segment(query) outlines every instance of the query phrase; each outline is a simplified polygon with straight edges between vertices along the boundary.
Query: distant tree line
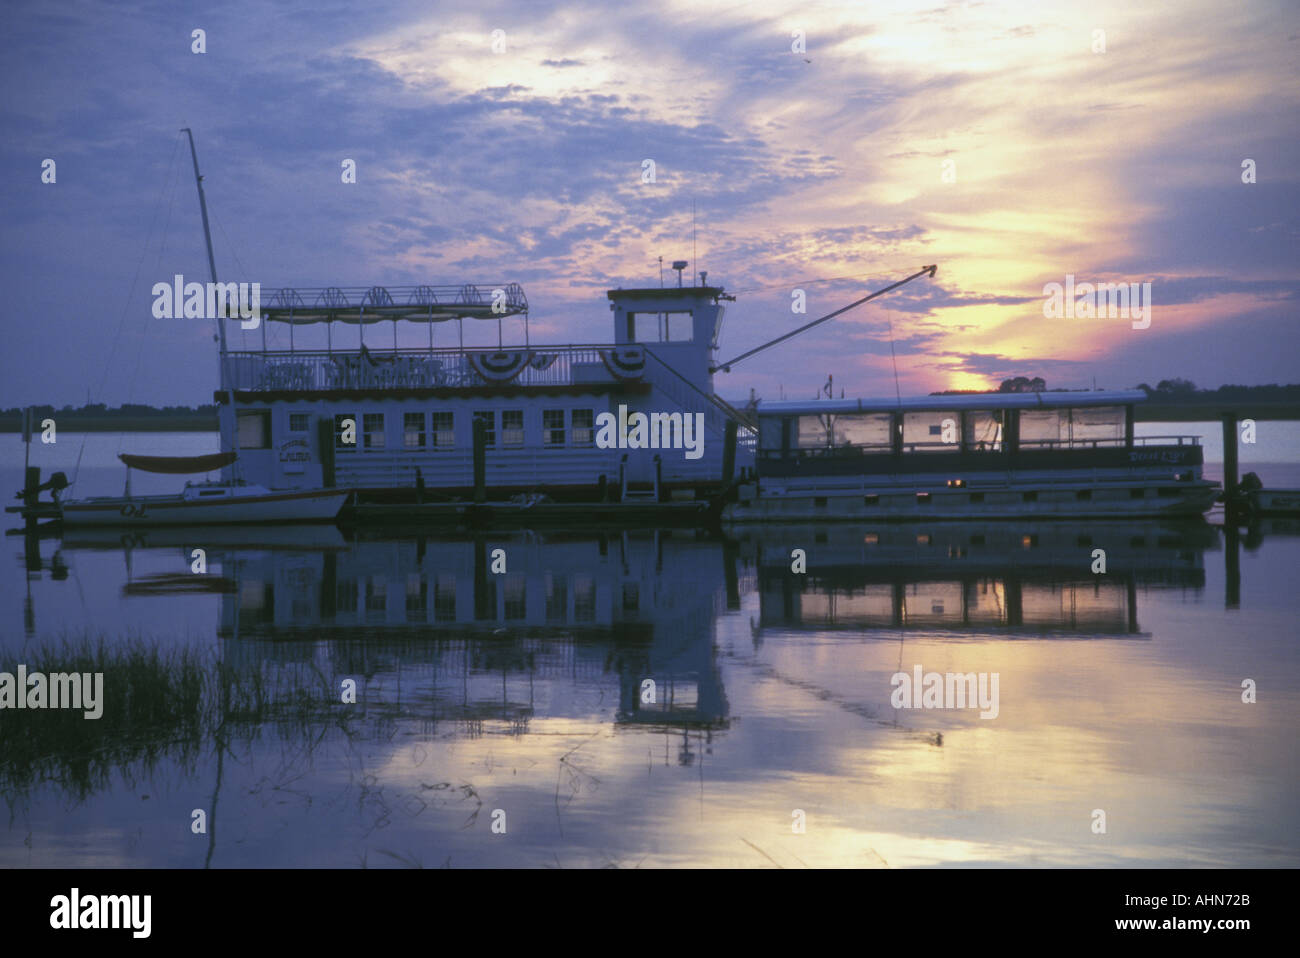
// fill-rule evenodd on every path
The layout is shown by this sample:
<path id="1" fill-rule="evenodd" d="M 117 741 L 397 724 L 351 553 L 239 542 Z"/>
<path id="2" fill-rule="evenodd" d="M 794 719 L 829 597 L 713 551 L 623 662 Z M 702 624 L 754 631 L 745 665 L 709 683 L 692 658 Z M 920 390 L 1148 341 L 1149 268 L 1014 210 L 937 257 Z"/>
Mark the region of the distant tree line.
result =
<path id="1" fill-rule="evenodd" d="M 1215 389 L 1198 389 L 1192 380 L 1177 378 L 1161 380 L 1153 387 L 1144 382 L 1132 388 L 1146 392 L 1149 397 L 1160 400 L 1224 401 L 1251 400 L 1255 401 L 1300 402 L 1300 384 L 1287 384 L 1249 385 L 1227 384 Z M 996 391 L 1000 393 L 1019 393 L 1048 391 L 1043 377 L 1018 376 L 1003 380 Z M 953 395 L 976 394 L 983 390 L 947 390 L 931 393 L 931 395 Z M 1056 391 L 1085 391 L 1081 390 L 1051 390 Z"/>
<path id="2" fill-rule="evenodd" d="M 111 408 L 102 403 L 93 403 L 77 407 L 68 405 L 58 408 L 50 404 L 22 407 L 0 408 L 0 416 L 6 417 L 21 416 L 25 408 L 33 408 L 35 415 L 54 416 L 60 414 L 84 417 L 109 416 L 178 416 L 209 417 L 217 415 L 217 407 L 213 404 L 201 405 L 197 407 L 181 406 L 169 406 L 157 407 L 145 404 L 126 403 L 116 408 Z"/>

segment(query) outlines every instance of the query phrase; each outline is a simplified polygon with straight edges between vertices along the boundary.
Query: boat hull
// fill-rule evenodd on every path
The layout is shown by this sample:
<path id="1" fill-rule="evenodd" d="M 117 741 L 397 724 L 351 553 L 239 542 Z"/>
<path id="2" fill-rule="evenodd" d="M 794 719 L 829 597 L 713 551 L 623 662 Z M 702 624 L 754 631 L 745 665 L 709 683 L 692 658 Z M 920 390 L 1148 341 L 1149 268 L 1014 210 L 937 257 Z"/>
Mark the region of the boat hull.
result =
<path id="1" fill-rule="evenodd" d="M 351 493 L 347 490 L 328 489 L 215 499 L 208 501 L 180 496 L 112 497 L 74 501 L 63 504 L 62 517 L 65 526 L 113 526 L 124 527 L 182 525 L 325 522 L 334 520 Z"/>

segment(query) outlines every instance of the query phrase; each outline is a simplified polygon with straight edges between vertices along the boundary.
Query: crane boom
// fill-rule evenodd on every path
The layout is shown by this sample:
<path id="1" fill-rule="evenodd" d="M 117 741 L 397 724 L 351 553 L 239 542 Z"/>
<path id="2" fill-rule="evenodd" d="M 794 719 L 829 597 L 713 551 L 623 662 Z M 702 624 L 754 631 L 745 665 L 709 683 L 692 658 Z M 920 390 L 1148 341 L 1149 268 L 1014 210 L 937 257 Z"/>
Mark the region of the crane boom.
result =
<path id="1" fill-rule="evenodd" d="M 710 366 L 710 372 L 729 372 L 733 365 L 760 352 L 802 333 L 822 323 L 902 286 L 918 277 L 928 274 L 932 279 L 937 271 L 937 264 L 924 267 L 916 273 L 868 295 L 785 334 L 746 352 L 726 362 Z"/>

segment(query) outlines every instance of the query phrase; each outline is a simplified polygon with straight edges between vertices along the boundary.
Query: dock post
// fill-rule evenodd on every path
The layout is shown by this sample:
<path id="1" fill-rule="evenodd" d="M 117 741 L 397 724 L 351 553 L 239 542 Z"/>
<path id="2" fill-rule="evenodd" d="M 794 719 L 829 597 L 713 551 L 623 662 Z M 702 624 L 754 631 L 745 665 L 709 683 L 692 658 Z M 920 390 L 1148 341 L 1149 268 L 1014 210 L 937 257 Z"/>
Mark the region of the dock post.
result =
<path id="1" fill-rule="evenodd" d="M 734 419 L 728 418 L 724 428 L 724 444 L 722 464 L 722 475 L 721 480 L 724 487 L 730 483 L 734 474 L 737 444 L 738 424 Z"/>
<path id="2" fill-rule="evenodd" d="M 1231 507 L 1231 498 L 1237 492 L 1238 478 L 1237 416 L 1235 412 L 1227 412 L 1222 415 L 1222 436 L 1224 451 L 1224 472 L 1223 481 L 1225 502 Z"/>
<path id="3" fill-rule="evenodd" d="M 474 502 L 480 504 L 486 502 L 486 423 L 481 419 L 475 418 L 473 422 L 473 466 Z"/>
<path id="4" fill-rule="evenodd" d="M 1225 609 L 1236 609 L 1240 607 L 1240 587 L 1241 583 L 1240 562 L 1240 537 L 1234 516 L 1228 513 L 1223 524 L 1225 560 Z"/>

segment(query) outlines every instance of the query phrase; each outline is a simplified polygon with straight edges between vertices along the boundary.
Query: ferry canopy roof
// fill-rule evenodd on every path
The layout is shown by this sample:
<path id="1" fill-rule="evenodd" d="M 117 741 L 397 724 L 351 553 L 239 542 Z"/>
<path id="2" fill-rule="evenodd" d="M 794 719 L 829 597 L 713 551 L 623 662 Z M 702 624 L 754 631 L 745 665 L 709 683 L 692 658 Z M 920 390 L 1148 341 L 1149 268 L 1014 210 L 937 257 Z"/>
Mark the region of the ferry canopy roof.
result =
<path id="1" fill-rule="evenodd" d="M 328 322 L 367 324 L 400 319 L 417 322 L 443 322 L 462 319 L 499 319 L 528 312 L 528 303 L 522 287 L 516 283 L 439 286 L 287 288 L 261 290 L 260 310 L 263 320 L 301 325 Z"/>
<path id="2" fill-rule="evenodd" d="M 1148 395 L 1140 390 L 1124 391 L 1090 391 L 1068 392 L 957 394 L 897 398 L 829 399 L 801 401 L 758 401 L 756 408 L 759 416 L 826 415 L 900 411 L 909 412 L 1009 409 L 1069 408 L 1124 405 L 1146 401 Z"/>

